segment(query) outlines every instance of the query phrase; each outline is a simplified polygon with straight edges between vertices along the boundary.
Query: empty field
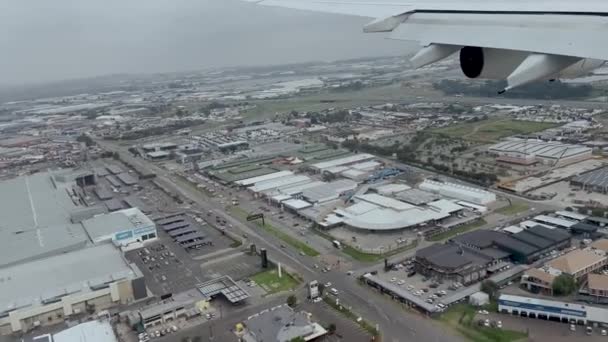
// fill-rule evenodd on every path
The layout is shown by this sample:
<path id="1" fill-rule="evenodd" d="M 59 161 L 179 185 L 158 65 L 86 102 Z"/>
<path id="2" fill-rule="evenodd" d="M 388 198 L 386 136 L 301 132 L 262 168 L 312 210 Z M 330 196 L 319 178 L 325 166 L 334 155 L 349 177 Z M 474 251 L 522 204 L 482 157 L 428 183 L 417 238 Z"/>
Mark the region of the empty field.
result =
<path id="1" fill-rule="evenodd" d="M 432 130 L 433 133 L 444 135 L 454 138 L 458 138 L 485 143 L 490 143 L 497 142 L 499 139 L 518 134 L 527 134 L 540 131 L 558 126 L 558 124 L 541 122 L 512 120 L 508 119 L 490 119 L 480 121 L 461 124 Z"/>
<path id="2" fill-rule="evenodd" d="M 298 283 L 293 277 L 283 270 L 280 278 L 277 269 L 273 269 L 256 274 L 250 278 L 257 283 L 261 287 L 269 294 L 290 290 L 296 287 Z"/>

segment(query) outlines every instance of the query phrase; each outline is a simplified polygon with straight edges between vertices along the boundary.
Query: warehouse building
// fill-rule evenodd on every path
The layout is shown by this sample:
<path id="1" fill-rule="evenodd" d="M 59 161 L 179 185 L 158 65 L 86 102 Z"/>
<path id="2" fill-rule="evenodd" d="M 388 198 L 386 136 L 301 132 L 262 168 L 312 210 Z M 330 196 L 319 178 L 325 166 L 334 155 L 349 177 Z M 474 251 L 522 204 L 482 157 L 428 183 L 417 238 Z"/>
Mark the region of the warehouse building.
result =
<path id="1" fill-rule="evenodd" d="M 281 171 L 263 174 L 264 175 L 257 176 L 236 181 L 235 184 L 239 186 L 249 187 L 257 183 L 266 181 L 282 177 L 294 175 L 295 174 L 291 171 L 284 170 L 286 171 Z"/>
<path id="2" fill-rule="evenodd" d="M 342 208 L 334 210 L 334 215 L 348 227 L 355 229 L 374 231 L 386 231 L 417 227 L 421 225 L 432 224 L 449 217 L 464 208 L 452 202 L 445 200 L 441 200 L 431 203 L 425 208 L 418 207 L 392 198 L 372 193 L 373 194 L 355 195 L 352 199 L 357 203 L 346 208 Z"/>
<path id="3" fill-rule="evenodd" d="M 498 143 L 489 147 L 489 151 L 498 155 L 497 160 L 503 162 L 526 165 L 537 163 L 555 166 L 569 164 L 588 159 L 592 157 L 592 148 L 579 145 L 566 144 L 558 142 L 548 142 L 536 140 L 510 139 L 509 140 Z"/>
<path id="4" fill-rule="evenodd" d="M 599 169 L 582 174 L 575 177 L 570 181 L 570 185 L 580 188 L 586 191 L 592 191 L 606 194 L 608 191 L 608 167 L 604 167 Z"/>
<path id="5" fill-rule="evenodd" d="M 140 243 L 152 241 L 157 239 L 157 233 L 155 223 L 137 208 L 130 208 L 102 215 L 99 215 L 83 221 L 82 224 L 89 237 L 94 244 L 98 244 L 111 241 L 118 246 L 126 246 L 135 243 Z"/>
<path id="6" fill-rule="evenodd" d="M 498 310 L 502 313 L 508 313 L 514 315 L 531 318 L 535 318 L 566 323 L 573 322 L 583 325 L 594 323 L 608 324 L 608 310 L 603 308 L 591 306 L 586 304 L 572 303 L 519 296 L 502 294 L 499 298 L 498 303 Z"/>
<path id="7" fill-rule="evenodd" d="M 494 193 L 484 190 L 454 183 L 433 181 L 435 180 L 427 179 L 418 186 L 422 190 L 439 194 L 442 196 L 457 199 L 479 205 L 487 205 L 496 202 L 496 196 Z"/>
<path id="8" fill-rule="evenodd" d="M 6 181 L 0 182 L 0 194 L 2 205 L 0 209 L 0 215 L 3 221 L 0 230 L 0 267 L 12 265 L 22 262 L 43 258 L 84 248 L 89 239 L 79 223 L 73 222 L 72 217 L 79 211 L 87 208 L 79 202 L 78 198 L 71 196 L 75 182 L 63 177 L 55 177 L 54 173 L 44 172 L 31 175 L 23 176 Z"/>
<path id="9" fill-rule="evenodd" d="M 364 162 L 373 160 L 376 156 L 366 153 L 360 153 L 353 155 L 349 156 L 331 160 L 313 164 L 310 167 L 320 173 L 326 170 L 341 166 L 347 166 Z"/>
<path id="10" fill-rule="evenodd" d="M 480 230 L 467 233 L 454 237 L 452 241 L 461 245 L 482 250 L 488 248 L 494 247 L 503 251 L 509 253 L 511 260 L 520 263 L 530 263 L 538 259 L 543 255 L 553 250 L 567 248 L 571 243 L 571 236 L 567 232 L 549 229 L 541 226 L 535 226 L 513 234 L 506 234 L 495 231 L 484 230 Z"/>
<path id="11" fill-rule="evenodd" d="M 358 186 L 357 182 L 346 179 L 340 179 L 310 188 L 308 188 L 302 191 L 302 199 L 313 204 L 319 204 L 338 199 L 341 196 L 356 190 Z"/>
<path id="12" fill-rule="evenodd" d="M 147 294 L 144 278 L 139 269 L 134 265 L 128 264 L 120 251 L 110 244 L 96 246 L 69 253 L 56 255 L 48 258 L 24 263 L 0 269 L 0 305 L 0 333 L 7 334 L 18 332 L 25 332 L 42 325 L 57 324 L 72 315 L 85 312 L 91 306 L 98 311 L 119 303 L 126 304 L 134 300 L 145 298 Z"/>
<path id="13" fill-rule="evenodd" d="M 253 315 L 243 322 L 246 328 L 242 333 L 241 340 L 245 342 L 261 342 L 274 341 L 281 342 L 294 341 L 300 339 L 303 341 L 313 341 L 327 334 L 329 332 L 319 324 L 311 320 L 311 315 L 305 311 L 296 312 L 287 305 L 280 305 Z"/>

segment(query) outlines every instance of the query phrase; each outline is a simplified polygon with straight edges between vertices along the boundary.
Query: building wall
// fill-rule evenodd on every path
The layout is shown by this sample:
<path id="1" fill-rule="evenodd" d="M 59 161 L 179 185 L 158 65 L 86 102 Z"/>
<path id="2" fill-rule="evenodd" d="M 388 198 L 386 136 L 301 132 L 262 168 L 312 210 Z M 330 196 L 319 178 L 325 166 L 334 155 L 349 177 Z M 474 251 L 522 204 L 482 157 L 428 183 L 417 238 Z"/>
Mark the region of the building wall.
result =
<path id="1" fill-rule="evenodd" d="M 147 242 L 155 240 L 158 238 L 157 230 L 155 225 L 152 225 L 131 230 L 127 230 L 115 233 L 110 237 L 114 244 L 118 246 L 125 246 L 139 241 L 142 242 Z M 149 238 L 152 233 L 153 237 Z M 104 239 L 108 239 L 107 235 Z"/>
<path id="2" fill-rule="evenodd" d="M 74 294 L 62 297 L 61 301 L 45 305 L 28 307 L 10 312 L 8 317 L 0 318 L 0 331 L 4 332 L 7 330 L 6 326 L 10 327 L 9 333 L 22 331 L 25 332 L 34 328 L 34 322 L 39 321 L 41 326 L 55 324 L 63 322 L 64 318 L 74 314 L 79 311 L 82 313 L 86 311 L 87 305 L 94 305 L 96 311 L 106 309 L 120 303 L 127 303 L 133 300 L 130 278 L 119 282 L 113 283 L 108 287 L 95 291 Z"/>

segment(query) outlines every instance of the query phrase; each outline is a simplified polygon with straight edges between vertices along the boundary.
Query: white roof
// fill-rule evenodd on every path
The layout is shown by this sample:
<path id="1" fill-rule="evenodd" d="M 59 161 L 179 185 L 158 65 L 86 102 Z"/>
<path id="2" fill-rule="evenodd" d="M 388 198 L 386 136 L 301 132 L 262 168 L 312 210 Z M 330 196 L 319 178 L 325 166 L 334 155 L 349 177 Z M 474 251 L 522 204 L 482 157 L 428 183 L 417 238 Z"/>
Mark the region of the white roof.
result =
<path id="1" fill-rule="evenodd" d="M 377 208 L 379 209 L 369 211 L 360 215 L 353 215 L 345 216 L 344 222 L 353 228 L 357 228 L 371 230 L 389 230 L 405 228 L 421 224 L 433 220 L 439 220 L 448 216 L 445 214 L 436 212 L 432 210 L 425 210 L 418 208 L 402 211 L 398 211 L 386 208 Z"/>
<path id="2" fill-rule="evenodd" d="M 368 202 L 362 201 L 343 209 L 342 210 L 348 214 L 355 215 L 360 215 L 365 213 L 369 211 L 375 210 L 379 208 L 377 205 Z"/>
<path id="3" fill-rule="evenodd" d="M 354 179 L 355 179 L 359 177 L 367 175 L 367 173 L 368 172 L 359 170 L 353 169 L 349 169 L 341 173 L 342 176 L 347 178 Z"/>
<path id="4" fill-rule="evenodd" d="M 247 186 L 260 182 L 273 179 L 295 174 L 291 171 L 286 170 L 259 176 L 242 180 L 236 181 L 235 183 L 239 185 L 246 186 Z"/>
<path id="5" fill-rule="evenodd" d="M 311 178 L 307 176 L 303 175 L 291 175 L 282 177 L 260 182 L 255 183 L 255 185 L 248 188 L 250 190 L 256 192 L 260 192 L 278 188 L 283 186 L 304 184 L 311 182 Z"/>
<path id="6" fill-rule="evenodd" d="M 364 201 L 375 204 L 382 207 L 389 208 L 399 211 L 407 210 L 412 209 L 417 207 L 410 204 L 388 197 L 376 194 L 367 194 L 363 195 L 356 195 L 355 198 Z"/>
<path id="7" fill-rule="evenodd" d="M 524 230 L 523 228 L 516 226 L 509 226 L 504 228 L 503 227 L 503 231 L 508 233 L 515 234 L 520 232 Z"/>
<path id="8" fill-rule="evenodd" d="M 277 191 L 283 194 L 290 195 L 294 195 L 302 192 L 307 189 L 326 184 L 325 182 L 319 181 L 314 181 L 306 183 L 297 185 L 293 185 L 285 186 L 278 188 Z"/>
<path id="9" fill-rule="evenodd" d="M 526 220 L 527 221 L 520 222 L 519 225 L 523 228 L 530 228 L 534 226 L 541 226 L 550 229 L 554 229 L 557 227 L 537 222 L 536 221 Z"/>
<path id="10" fill-rule="evenodd" d="M 337 166 L 329 168 L 328 168 L 323 171 L 328 172 L 334 174 L 338 174 L 349 169 L 349 167 L 345 166 Z"/>
<path id="11" fill-rule="evenodd" d="M 108 321 L 92 321 L 88 322 L 82 323 L 53 335 L 53 341 L 56 342 L 118 342 L 118 341 L 113 331 L 112 327 Z"/>
<path id="12" fill-rule="evenodd" d="M 429 206 L 440 211 L 441 212 L 448 214 L 464 209 L 463 207 L 449 200 L 445 199 L 441 199 L 433 202 L 428 203 L 428 207 Z"/>
<path id="13" fill-rule="evenodd" d="M 507 153 L 514 153 L 537 156 L 542 158 L 555 159 L 565 158 L 586 153 L 591 153 L 592 149 L 581 145 L 566 144 L 558 142 L 547 142 L 538 140 L 510 139 L 511 140 L 501 142 L 494 145 L 490 146 L 489 150 L 494 152 Z"/>
<path id="14" fill-rule="evenodd" d="M 370 154 L 365 153 L 356 154 L 351 156 L 345 157 L 340 158 L 327 161 L 318 163 L 311 165 L 312 168 L 322 170 L 337 166 L 356 163 L 362 161 L 372 159 L 375 157 Z"/>
<path id="15" fill-rule="evenodd" d="M 292 199 L 284 201 L 281 203 L 292 209 L 297 210 L 303 209 L 312 206 L 312 204 L 303 200 L 297 199 Z"/>
<path id="16" fill-rule="evenodd" d="M 474 209 L 482 213 L 486 212 L 487 211 L 487 207 L 482 205 L 479 205 L 472 203 L 464 201 L 457 201 L 456 203 L 464 207 L 466 207 Z"/>
<path id="17" fill-rule="evenodd" d="M 84 228 L 93 242 L 97 239 L 108 235 L 128 230 L 132 230 L 140 228 L 154 227 L 155 225 L 153 221 L 137 208 L 131 208 L 109 213 L 95 216 L 81 222 Z"/>
<path id="18" fill-rule="evenodd" d="M 331 182 L 303 190 L 303 196 L 310 201 L 315 202 L 322 202 L 338 198 L 339 194 L 348 191 L 356 189 L 358 184 L 352 180 L 344 179 L 339 179 Z"/>
<path id="19" fill-rule="evenodd" d="M 0 299 L 0 313 L 11 307 L 15 308 L 39 305 L 44 298 L 50 299 L 70 293 L 87 292 L 91 291 L 90 287 L 125 278 L 133 278 L 135 274 L 122 257 L 122 252 L 110 244 L 104 244 L 97 246 L 83 249 L 42 259 L 0 269 Z"/>
<path id="20" fill-rule="evenodd" d="M 573 212 L 565 211 L 558 211 L 554 213 L 557 215 L 562 216 L 566 218 L 575 220 L 580 221 L 584 220 L 589 216 Z"/>
<path id="21" fill-rule="evenodd" d="M 405 184 L 395 183 L 393 184 L 388 184 L 382 185 L 375 187 L 375 189 L 379 194 L 383 195 L 397 193 L 403 191 L 405 191 L 411 189 L 411 187 Z"/>
<path id="22" fill-rule="evenodd" d="M 535 219 L 533 220 L 537 221 L 554 225 L 561 227 L 569 228 L 577 223 L 578 222 L 559 218 L 557 218 L 545 215 L 539 215 L 533 218 Z"/>
<path id="23" fill-rule="evenodd" d="M 485 205 L 496 201 L 496 196 L 494 193 L 484 190 L 454 183 L 443 182 L 439 182 L 427 179 L 419 185 L 420 189 L 440 194 L 447 197 L 455 198 L 477 204 Z"/>
<path id="24" fill-rule="evenodd" d="M 370 171 L 382 165 L 380 162 L 374 161 L 366 161 L 368 162 L 363 162 L 354 164 L 349 166 L 350 168 L 363 171 Z"/>
<path id="25" fill-rule="evenodd" d="M 286 200 L 291 199 L 291 197 L 290 195 L 280 194 L 279 195 L 273 196 L 272 199 L 273 200 L 279 203 Z"/>
<path id="26" fill-rule="evenodd" d="M 170 155 L 170 152 L 164 151 L 151 151 L 153 152 L 148 152 L 147 155 L 154 158 L 157 157 L 165 157 Z"/>

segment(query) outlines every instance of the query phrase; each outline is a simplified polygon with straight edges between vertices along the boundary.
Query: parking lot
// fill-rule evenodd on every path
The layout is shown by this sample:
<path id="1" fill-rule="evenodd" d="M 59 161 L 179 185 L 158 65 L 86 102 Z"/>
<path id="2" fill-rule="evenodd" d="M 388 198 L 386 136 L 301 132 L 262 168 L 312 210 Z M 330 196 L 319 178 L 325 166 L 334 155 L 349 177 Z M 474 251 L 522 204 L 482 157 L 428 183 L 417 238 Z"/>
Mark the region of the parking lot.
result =
<path id="1" fill-rule="evenodd" d="M 406 289 L 414 295 L 422 299 L 428 303 L 438 305 L 441 310 L 442 306 L 452 304 L 447 301 L 447 298 L 452 298 L 460 292 L 468 289 L 462 284 L 457 282 L 437 280 L 430 279 L 420 274 L 414 273 L 413 260 L 410 258 L 401 263 L 395 264 L 391 270 L 387 272 L 379 271 L 377 276 L 404 289 Z M 503 267 L 503 271 L 511 269 L 511 265 L 507 264 Z M 444 297 L 446 301 L 442 301 Z"/>

